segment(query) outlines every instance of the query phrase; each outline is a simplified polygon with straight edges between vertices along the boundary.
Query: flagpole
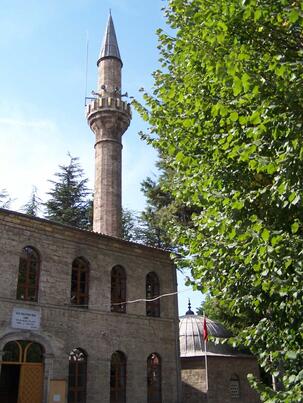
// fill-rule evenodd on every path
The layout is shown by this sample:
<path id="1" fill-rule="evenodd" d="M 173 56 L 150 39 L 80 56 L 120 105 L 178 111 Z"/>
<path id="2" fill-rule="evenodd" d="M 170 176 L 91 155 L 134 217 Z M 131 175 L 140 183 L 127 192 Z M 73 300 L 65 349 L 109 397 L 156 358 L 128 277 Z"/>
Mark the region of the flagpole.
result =
<path id="1" fill-rule="evenodd" d="M 208 341 L 204 340 L 205 357 L 205 376 L 206 390 L 206 394 L 208 391 L 208 370 L 207 353 L 207 342 Z"/>
<path id="2" fill-rule="evenodd" d="M 205 313 L 203 316 L 203 333 L 204 345 L 205 369 L 205 379 L 206 395 L 208 392 L 209 385 L 208 382 L 208 371 L 207 352 L 207 348 L 208 332 L 206 320 Z"/>

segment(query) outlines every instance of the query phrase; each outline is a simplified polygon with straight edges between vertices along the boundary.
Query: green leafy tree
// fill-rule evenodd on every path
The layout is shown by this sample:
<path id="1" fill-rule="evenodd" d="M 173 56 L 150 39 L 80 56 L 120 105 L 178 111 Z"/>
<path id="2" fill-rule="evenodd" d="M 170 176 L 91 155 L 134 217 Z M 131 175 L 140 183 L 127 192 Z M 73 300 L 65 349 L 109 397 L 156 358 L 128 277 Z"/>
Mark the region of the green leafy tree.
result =
<path id="1" fill-rule="evenodd" d="M 1 189 L 0 192 L 0 208 L 9 208 L 11 201 L 12 201 L 6 189 Z"/>
<path id="2" fill-rule="evenodd" d="M 175 242 L 183 247 L 183 263 L 192 268 L 195 287 L 205 292 L 210 291 L 218 299 L 223 300 L 231 313 L 240 319 L 246 312 L 253 311 L 256 317 L 237 334 L 236 342 L 247 347 L 257 356 L 262 367 L 269 373 L 278 377 L 282 385 L 282 390 L 273 390 L 254 380 L 253 384 L 260 392 L 263 402 L 294 402 L 302 400 L 303 375 L 302 366 L 303 326 L 302 322 L 303 282 L 302 256 L 303 244 L 303 140 L 302 135 L 303 113 L 303 34 L 303 2 L 296 0 L 219 0 L 211 2 L 204 0 L 170 0 L 165 13 L 174 36 L 159 31 L 162 68 L 154 73 L 155 87 L 152 95 L 144 94 L 146 104 L 142 106 L 135 102 L 136 107 L 151 126 L 151 133 L 144 136 L 159 152 L 171 174 L 169 184 L 174 203 L 186 206 L 194 211 L 187 222 L 177 221 L 173 214 L 169 222 L 169 230 Z"/>
<path id="3" fill-rule="evenodd" d="M 78 159 L 69 155 L 70 160 L 68 165 L 59 165 L 60 170 L 55 175 L 59 181 L 49 180 L 52 185 L 52 189 L 47 193 L 50 197 L 45 204 L 46 214 L 46 218 L 50 220 L 84 229 L 91 229 L 92 203 L 89 199 L 90 192 L 87 187 L 87 183 L 88 179 L 83 177 L 83 171 L 78 161 Z"/>
<path id="4" fill-rule="evenodd" d="M 22 211 L 26 214 L 33 216 L 38 216 L 39 212 L 41 212 L 41 209 L 42 201 L 38 195 L 38 192 L 36 187 L 34 185 L 31 195 L 30 200 L 23 206 Z"/>

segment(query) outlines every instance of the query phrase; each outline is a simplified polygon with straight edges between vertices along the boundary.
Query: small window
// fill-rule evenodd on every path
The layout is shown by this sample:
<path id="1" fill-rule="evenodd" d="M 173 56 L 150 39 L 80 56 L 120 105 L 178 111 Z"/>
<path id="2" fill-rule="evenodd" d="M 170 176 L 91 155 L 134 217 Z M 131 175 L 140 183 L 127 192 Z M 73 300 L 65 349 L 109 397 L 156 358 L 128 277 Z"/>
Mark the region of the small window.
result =
<path id="1" fill-rule="evenodd" d="M 37 343 L 29 343 L 26 347 L 24 352 L 25 360 L 26 362 L 35 363 L 43 362 L 43 353 L 44 351 L 41 345 Z"/>
<path id="2" fill-rule="evenodd" d="M 20 344 L 16 341 L 12 341 L 8 343 L 7 343 L 4 348 L 3 351 L 4 353 L 2 357 L 2 361 L 5 362 L 21 362 L 22 360 L 22 348 Z"/>
<path id="3" fill-rule="evenodd" d="M 111 360 L 110 379 L 110 403 L 126 403 L 126 358 L 125 354 L 119 351 L 117 351 L 112 354 Z"/>
<path id="4" fill-rule="evenodd" d="M 2 359 L 3 362 L 11 362 L 20 363 L 24 362 L 31 363 L 39 363 L 43 362 L 44 349 L 41 345 L 35 342 L 23 340 L 19 340 L 17 341 L 12 341 L 6 344 L 3 350 L 4 353 Z"/>
<path id="5" fill-rule="evenodd" d="M 161 378 L 161 360 L 160 356 L 156 353 L 152 353 L 147 360 L 147 396 L 147 403 L 162 403 Z"/>
<path id="6" fill-rule="evenodd" d="M 126 276 L 125 269 L 121 266 L 116 266 L 112 269 L 111 276 L 111 311 L 113 312 L 126 313 Z"/>
<path id="7" fill-rule="evenodd" d="M 239 399 L 240 397 L 240 383 L 239 378 L 235 373 L 230 379 L 230 398 L 233 399 Z"/>
<path id="8" fill-rule="evenodd" d="M 89 264 L 84 258 L 80 257 L 81 258 L 76 258 L 73 262 L 72 267 L 71 290 L 71 303 L 80 306 L 84 307 L 88 307 L 88 298 L 89 268 Z"/>
<path id="9" fill-rule="evenodd" d="M 26 246 L 22 251 L 19 261 L 19 270 L 17 288 L 17 300 L 33 301 L 37 302 L 38 298 L 38 289 L 40 269 L 40 260 L 39 255 L 36 250 L 29 246 Z"/>
<path id="10" fill-rule="evenodd" d="M 156 273 L 152 272 L 151 272 L 147 274 L 146 279 L 146 314 L 147 316 L 156 317 L 160 317 L 160 298 L 158 298 L 160 295 L 160 285 L 158 277 Z"/>
<path id="11" fill-rule="evenodd" d="M 68 403 L 86 403 L 86 394 L 87 372 L 87 356 L 85 352 L 79 348 L 75 348 L 77 349 L 72 350 L 69 356 L 69 369 L 68 392 Z"/>

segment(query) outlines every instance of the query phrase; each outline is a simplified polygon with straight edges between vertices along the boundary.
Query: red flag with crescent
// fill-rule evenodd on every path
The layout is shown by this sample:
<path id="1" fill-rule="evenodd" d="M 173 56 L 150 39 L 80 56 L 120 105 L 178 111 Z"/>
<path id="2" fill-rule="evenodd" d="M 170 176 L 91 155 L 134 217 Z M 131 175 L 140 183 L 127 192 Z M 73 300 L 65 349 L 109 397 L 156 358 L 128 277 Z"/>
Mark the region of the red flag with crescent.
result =
<path id="1" fill-rule="evenodd" d="M 203 335 L 204 341 L 207 341 L 208 339 L 208 331 L 207 326 L 206 319 L 204 316 L 203 327 Z"/>

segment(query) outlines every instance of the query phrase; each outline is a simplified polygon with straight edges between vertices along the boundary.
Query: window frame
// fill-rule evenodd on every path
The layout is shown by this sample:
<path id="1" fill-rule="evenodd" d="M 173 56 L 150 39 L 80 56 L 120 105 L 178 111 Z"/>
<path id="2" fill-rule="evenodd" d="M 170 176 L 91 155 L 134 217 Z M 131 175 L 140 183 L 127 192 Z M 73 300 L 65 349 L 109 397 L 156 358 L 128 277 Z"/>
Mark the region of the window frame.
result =
<path id="1" fill-rule="evenodd" d="M 229 390 L 230 398 L 231 400 L 235 400 L 240 399 L 240 379 L 238 375 L 236 374 L 232 374 L 229 381 Z"/>
<path id="2" fill-rule="evenodd" d="M 111 356 L 110 373 L 110 403 L 126 403 L 126 394 L 127 372 L 127 357 L 123 352 L 119 351 L 115 351 Z"/>
<path id="3" fill-rule="evenodd" d="M 112 268 L 111 273 L 111 312 L 122 313 L 126 313 L 126 296 L 127 292 L 126 288 L 127 286 L 127 280 L 126 271 L 124 267 L 120 265 L 117 265 Z"/>
<path id="4" fill-rule="evenodd" d="M 158 353 L 154 352 L 148 356 L 147 361 L 147 403 L 162 403 L 162 361 L 161 357 Z M 152 361 L 155 359 L 158 361 L 157 365 Z"/>
<path id="5" fill-rule="evenodd" d="M 73 306 L 85 308 L 88 308 L 89 300 L 89 284 L 90 266 L 88 261 L 84 257 L 80 256 L 74 259 L 72 263 L 71 281 L 70 302 Z M 81 289 L 81 282 L 82 284 L 81 276 L 84 272 L 85 278 L 84 285 L 84 293 Z M 76 287 L 74 288 L 73 284 L 74 280 L 74 274 L 76 278 Z M 83 302 L 80 301 L 83 300 Z"/>
<path id="6" fill-rule="evenodd" d="M 146 290 L 146 316 L 151 317 L 160 317 L 161 313 L 160 298 L 157 299 L 153 301 L 152 299 L 156 298 L 160 296 L 160 283 L 159 276 L 154 272 L 149 272 L 146 276 L 146 280 L 145 284 Z M 148 300 L 150 299 L 151 301 Z"/>
<path id="7" fill-rule="evenodd" d="M 17 284 L 16 295 L 16 299 L 18 300 L 34 302 L 38 302 L 39 287 L 40 273 L 41 260 L 40 255 L 36 248 L 28 245 L 23 248 L 19 257 L 19 263 Z M 32 265 L 34 262 L 34 278 L 31 278 L 33 268 Z M 30 290 L 34 292 L 32 297 L 30 292 Z"/>
<path id="8" fill-rule="evenodd" d="M 88 356 L 86 352 L 82 349 L 78 347 L 72 350 L 69 355 L 69 360 L 68 383 L 68 403 L 86 403 L 87 397 L 87 368 Z M 84 381 L 81 386 L 80 378 L 84 373 Z M 82 394 L 83 396 L 79 400 L 79 394 Z M 80 356 L 84 357 L 84 360 L 79 359 Z M 74 377 L 74 385 L 71 384 Z M 85 370 L 81 369 L 81 364 L 84 369 Z"/>

